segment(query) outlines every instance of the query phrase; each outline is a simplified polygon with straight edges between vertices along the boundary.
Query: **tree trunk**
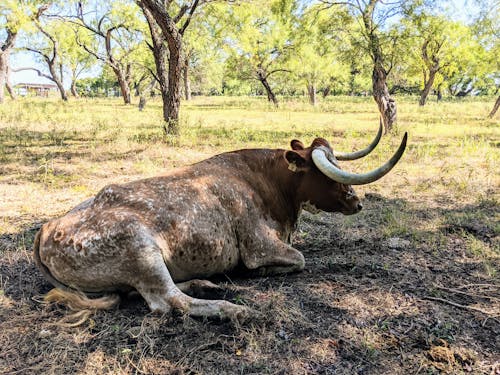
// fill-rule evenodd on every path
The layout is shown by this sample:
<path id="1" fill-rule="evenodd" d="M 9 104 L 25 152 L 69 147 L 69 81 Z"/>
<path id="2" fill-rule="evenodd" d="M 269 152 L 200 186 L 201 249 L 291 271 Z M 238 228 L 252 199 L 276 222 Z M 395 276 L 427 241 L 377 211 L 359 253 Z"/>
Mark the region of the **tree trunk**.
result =
<path id="1" fill-rule="evenodd" d="M 168 64 L 168 51 L 166 46 L 160 29 L 154 18 L 148 8 L 144 6 L 142 2 L 140 2 L 141 7 L 147 20 L 153 43 L 153 51 L 157 75 L 156 79 L 158 80 L 163 103 L 165 103 L 168 95 L 168 72 L 167 68 Z"/>
<path id="2" fill-rule="evenodd" d="M 63 101 L 67 101 L 68 99 L 67 95 L 62 83 L 59 79 L 56 78 L 54 81 L 56 84 L 60 93 L 61 98 Z"/>
<path id="3" fill-rule="evenodd" d="M 390 96 L 386 81 L 386 70 L 379 64 L 375 64 L 374 67 L 372 76 L 373 92 L 373 96 L 378 106 L 382 119 L 384 125 L 385 133 L 388 133 L 391 129 L 397 117 L 397 108 L 394 99 Z"/>
<path id="4" fill-rule="evenodd" d="M 184 88 L 185 100 L 191 100 L 191 88 L 189 76 L 189 63 L 188 59 L 186 59 L 183 71 L 184 84 Z"/>
<path id="5" fill-rule="evenodd" d="M 169 58 L 168 83 L 168 94 L 166 98 L 163 102 L 163 112 L 166 125 L 165 130 L 167 134 L 174 135 L 179 135 L 179 123 L 178 125 L 181 97 L 181 83 L 183 67 L 182 48 L 181 42 L 180 41 L 177 48 L 169 48 L 170 55 Z"/>
<path id="6" fill-rule="evenodd" d="M 131 97 L 130 88 L 127 80 L 126 75 L 121 69 L 117 68 L 112 68 L 117 78 L 117 79 L 124 102 L 125 106 L 131 103 Z"/>
<path id="7" fill-rule="evenodd" d="M 15 100 L 17 96 L 16 95 L 14 88 L 10 79 L 11 75 L 10 61 L 10 51 L 9 51 L 6 56 L 6 70 L 5 81 L 5 85 L 10 96 L 12 100 Z"/>
<path id="8" fill-rule="evenodd" d="M 309 101 L 311 105 L 316 106 L 317 102 L 316 87 L 314 83 L 309 83 L 307 84 L 307 88 L 309 99 Z"/>
<path id="9" fill-rule="evenodd" d="M 420 106 L 424 106 L 426 102 L 427 98 L 432 87 L 438 70 L 433 70 L 432 68 L 429 72 L 429 76 L 426 82 L 424 82 L 424 87 L 421 93 L 419 104 Z"/>
<path id="10" fill-rule="evenodd" d="M 146 100 L 145 96 L 141 95 L 140 98 L 138 107 L 139 111 L 141 111 L 145 108 L 146 104 Z"/>
<path id="11" fill-rule="evenodd" d="M 0 52 L 0 103 L 3 103 L 5 99 L 5 87 L 13 100 L 17 98 L 16 97 L 14 90 L 10 81 L 10 68 L 9 63 L 10 51 L 5 51 L 4 53 Z"/>
<path id="12" fill-rule="evenodd" d="M 275 107 L 278 107 L 279 104 L 277 99 L 270 86 L 266 78 L 262 76 L 258 78 L 260 79 L 259 80 L 262 84 L 266 91 L 268 101 L 273 103 Z"/>
<path id="13" fill-rule="evenodd" d="M 15 99 L 15 95 L 10 82 L 10 66 L 9 68 L 10 60 L 10 52 L 14 45 L 15 41 L 17 37 L 17 33 L 8 28 L 5 28 L 6 34 L 6 38 L 4 42 L 0 42 L 0 104 L 4 102 L 5 96 L 5 87 L 7 84 L 7 88 L 12 98 Z"/>
<path id="14" fill-rule="evenodd" d="M 71 83 L 70 90 L 73 97 L 78 98 L 79 96 L 78 92 L 76 88 L 76 79 L 77 78 L 73 77 Z"/>
<path id="15" fill-rule="evenodd" d="M 5 98 L 5 89 L 7 73 L 7 66 L 6 62 L 5 55 L 6 54 L 2 53 L 0 55 L 0 104 L 4 102 Z"/>
<path id="16" fill-rule="evenodd" d="M 331 88 L 332 87 L 329 86 L 325 87 L 322 91 L 322 96 L 324 100 L 331 92 Z M 335 92 L 332 94 L 335 95 Z"/>
<path id="17" fill-rule="evenodd" d="M 499 96 L 496 101 L 493 108 L 489 114 L 488 116 L 489 118 L 493 118 L 498 110 L 500 106 L 500 96 Z"/>
<path id="18" fill-rule="evenodd" d="M 182 36 L 176 26 L 174 20 L 170 17 L 162 4 L 154 1 L 143 0 L 138 2 L 141 7 L 148 22 L 153 42 L 153 51 L 157 73 L 157 78 L 159 83 L 162 96 L 163 107 L 164 129 L 167 134 L 174 135 L 179 135 L 178 121 L 179 117 L 182 71 L 183 66 L 182 51 Z M 168 47 L 168 51 L 164 41 L 166 40 Z M 168 72 L 166 68 L 168 61 Z"/>
<path id="19" fill-rule="evenodd" d="M 147 102 L 146 97 L 147 93 L 151 93 L 151 91 L 155 85 L 156 81 L 156 78 L 153 78 L 149 84 L 141 90 L 140 88 L 140 84 L 137 85 L 137 92 L 140 98 L 138 106 L 139 111 L 142 111 L 145 107 Z"/>
<path id="20" fill-rule="evenodd" d="M 355 92 L 355 83 L 356 77 L 360 72 L 353 63 L 351 66 L 351 67 L 349 79 L 349 94 L 350 96 L 354 96 Z"/>
<path id="21" fill-rule="evenodd" d="M 437 88 L 437 102 L 441 101 L 442 99 L 442 84 L 440 83 Z"/>
<path id="22" fill-rule="evenodd" d="M 378 0 L 371 0 L 367 3 L 365 3 L 365 7 L 362 13 L 363 22 L 365 27 L 366 35 L 368 39 L 368 44 L 373 64 L 372 80 L 373 96 L 377 103 L 384 127 L 386 133 L 390 131 L 397 116 L 397 110 L 395 101 L 390 95 L 387 84 L 387 73 L 383 63 L 383 56 L 381 44 L 377 32 L 377 28 L 373 22 L 373 18 Z"/>
<path id="23" fill-rule="evenodd" d="M 63 85 L 61 77 L 59 77 L 58 72 L 57 74 L 56 67 L 54 61 L 47 60 L 48 65 L 51 76 L 51 79 L 57 86 L 61 96 L 62 101 L 67 101 L 68 99 L 66 92 Z"/>

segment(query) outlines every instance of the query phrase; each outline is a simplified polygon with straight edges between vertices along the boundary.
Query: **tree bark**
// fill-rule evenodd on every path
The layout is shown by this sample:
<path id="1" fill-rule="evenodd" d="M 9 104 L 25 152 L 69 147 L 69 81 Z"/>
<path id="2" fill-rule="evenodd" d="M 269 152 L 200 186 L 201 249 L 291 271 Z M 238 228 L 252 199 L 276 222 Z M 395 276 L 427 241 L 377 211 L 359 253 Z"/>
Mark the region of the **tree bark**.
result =
<path id="1" fill-rule="evenodd" d="M 490 113 L 489 112 L 488 118 L 493 118 L 498 110 L 500 106 L 500 96 L 499 96 L 496 101 L 493 108 Z"/>
<path id="2" fill-rule="evenodd" d="M 62 79 L 63 78 L 58 75 L 57 71 L 57 69 L 54 58 L 53 60 L 46 58 L 46 61 L 48 65 L 51 77 L 51 79 L 57 86 L 60 93 L 61 98 L 63 101 L 67 101 L 68 99 L 66 92 L 63 85 Z"/>
<path id="3" fill-rule="evenodd" d="M 187 58 L 184 65 L 183 73 L 184 83 L 184 88 L 185 100 L 191 100 L 191 87 L 189 75 L 189 61 Z"/>
<path id="4" fill-rule="evenodd" d="M 124 72 L 119 68 L 112 68 L 112 69 L 115 74 L 117 78 L 120 89 L 121 94 L 126 105 L 131 103 L 131 97 L 130 88 L 125 72 Z"/>
<path id="5" fill-rule="evenodd" d="M 165 130 L 167 134 L 178 135 L 179 133 L 179 126 L 178 124 L 181 98 L 181 82 L 183 66 L 182 47 L 182 39 L 172 41 L 172 47 L 169 46 L 170 56 L 169 60 L 168 81 L 168 92 L 169 94 L 164 102 L 164 118 L 166 122 L 166 126 Z"/>
<path id="6" fill-rule="evenodd" d="M 375 64 L 372 76 L 373 92 L 373 96 L 378 106 L 379 111 L 381 115 L 385 131 L 386 134 L 391 130 L 397 116 L 397 111 L 396 104 L 393 98 L 390 96 L 386 81 L 386 70 L 380 65 Z"/>
<path id="7" fill-rule="evenodd" d="M 7 64 L 6 57 L 4 53 L 0 54 L 0 104 L 4 102 L 5 98 L 5 89 L 7 74 Z"/>
<path id="8" fill-rule="evenodd" d="M 309 99 L 309 101 L 311 105 L 316 106 L 317 102 L 316 87 L 314 83 L 309 83 L 307 84 L 307 88 Z"/>
<path id="9" fill-rule="evenodd" d="M 388 73 L 384 67 L 382 49 L 379 38 L 377 34 L 377 28 L 373 21 L 373 17 L 376 5 L 379 0 L 370 0 L 362 12 L 363 21 L 369 45 L 370 54 L 374 65 L 372 75 L 373 96 L 377 104 L 384 125 L 385 133 L 389 132 L 397 118 L 397 109 L 395 101 L 391 96 L 387 84 L 387 75 Z"/>
<path id="10" fill-rule="evenodd" d="M 258 79 L 262 84 L 266 92 L 268 101 L 273 103 L 275 107 L 279 107 L 279 103 L 273 91 L 268 82 L 266 77 L 262 77 Z"/>
<path id="11" fill-rule="evenodd" d="M 76 81 L 74 78 L 71 82 L 70 90 L 73 97 L 78 98 L 79 96 L 78 92 L 76 88 Z"/>
<path id="12" fill-rule="evenodd" d="M 7 35 L 5 41 L 0 44 L 0 104 L 4 102 L 5 98 L 5 89 L 6 85 L 12 99 L 15 99 L 15 95 L 11 85 L 10 84 L 9 73 L 10 75 L 10 52 L 14 45 L 18 33 L 7 28 L 6 31 Z"/>
<path id="13" fill-rule="evenodd" d="M 5 85 L 10 96 L 12 100 L 16 100 L 17 98 L 14 88 L 10 79 L 10 66 L 8 66 L 6 75 L 5 84 Z"/>
<path id="14" fill-rule="evenodd" d="M 162 31 L 159 26 L 148 7 L 140 0 L 139 4 L 144 14 L 147 21 L 152 39 L 153 45 L 151 49 L 155 60 L 156 74 L 156 79 L 159 83 L 163 106 L 163 117 L 165 122 L 168 123 L 168 114 L 166 111 L 167 99 L 169 95 L 168 86 L 169 81 L 167 68 L 168 64 L 168 51 Z"/>
<path id="15" fill-rule="evenodd" d="M 141 111 L 145 108 L 147 102 L 146 97 L 147 93 L 151 91 L 155 85 L 156 81 L 156 78 L 153 78 L 149 84 L 143 89 L 141 91 L 140 86 L 140 85 L 137 86 L 138 94 L 140 97 L 138 108 L 140 112 Z"/>
<path id="16" fill-rule="evenodd" d="M 429 72 L 429 76 L 426 82 L 424 82 L 424 87 L 421 93 L 419 104 L 420 106 L 424 106 L 426 102 L 428 96 L 433 85 L 435 78 L 436 75 L 438 71 L 433 69 L 432 68 Z"/>
<path id="17" fill-rule="evenodd" d="M 178 123 L 180 106 L 181 88 L 182 73 L 185 61 L 183 47 L 183 35 L 190 22 L 195 11 L 201 0 L 194 0 L 190 6 L 182 7 L 174 18 L 170 16 L 163 2 L 155 0 L 137 0 L 143 9 L 147 8 L 162 31 L 162 37 L 167 43 L 169 54 L 168 87 L 167 97 L 163 97 L 163 112 L 165 123 L 165 130 L 167 134 L 178 135 L 179 131 Z M 178 28 L 177 23 L 181 21 L 185 15 L 187 15 L 183 22 L 182 26 Z"/>

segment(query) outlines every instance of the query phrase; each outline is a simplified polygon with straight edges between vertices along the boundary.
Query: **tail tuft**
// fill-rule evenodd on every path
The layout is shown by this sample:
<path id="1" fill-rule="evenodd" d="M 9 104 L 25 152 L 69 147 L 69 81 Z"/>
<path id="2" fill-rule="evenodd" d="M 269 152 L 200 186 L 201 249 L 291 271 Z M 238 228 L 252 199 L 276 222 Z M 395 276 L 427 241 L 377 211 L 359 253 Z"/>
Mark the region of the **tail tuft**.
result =
<path id="1" fill-rule="evenodd" d="M 108 310 L 118 305 L 120 301 L 119 295 L 113 294 L 97 298 L 90 298 L 80 291 L 64 290 L 58 288 L 54 288 L 45 295 L 44 300 L 47 303 L 58 303 L 66 306 L 75 313 L 68 315 L 56 324 L 58 325 L 68 327 L 75 327 L 79 326 L 88 320 L 96 310 Z"/>
<path id="2" fill-rule="evenodd" d="M 116 294 L 112 294 L 97 298 L 89 298 L 84 293 L 77 291 L 68 291 L 57 288 L 54 288 L 45 295 L 44 300 L 48 303 L 60 303 L 66 306 L 71 310 L 76 311 L 87 309 L 92 310 L 108 310 L 118 305 L 120 301 L 120 297 Z"/>

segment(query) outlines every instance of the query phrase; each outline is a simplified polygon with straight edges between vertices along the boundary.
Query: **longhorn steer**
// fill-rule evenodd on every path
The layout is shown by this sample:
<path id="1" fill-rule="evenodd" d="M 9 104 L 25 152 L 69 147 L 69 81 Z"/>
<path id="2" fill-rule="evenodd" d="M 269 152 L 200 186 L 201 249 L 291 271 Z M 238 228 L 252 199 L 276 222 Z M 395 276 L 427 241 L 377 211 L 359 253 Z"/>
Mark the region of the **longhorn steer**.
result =
<path id="1" fill-rule="evenodd" d="M 341 212 L 347 215 L 359 212 L 362 206 L 351 185 L 368 183 L 382 177 L 398 162 L 406 147 L 406 133 L 398 150 L 385 165 L 369 173 L 358 175 L 339 170 L 337 160 L 350 160 L 367 155 L 378 143 L 382 130 L 381 126 L 376 138 L 368 148 L 351 154 L 335 154 L 326 140 L 318 138 L 307 148 L 298 140 L 291 141 L 292 150 L 248 149 L 224 153 L 190 166 L 160 176 L 119 185 L 108 185 L 93 198 L 84 202 L 62 217 L 46 223 L 37 234 L 34 251 L 36 261 L 43 274 L 57 288 L 47 294 L 50 300 L 65 299 L 78 308 L 107 308 L 117 303 L 117 299 L 89 299 L 83 293 L 110 293 L 135 289 L 146 301 L 152 311 L 169 312 L 173 307 L 194 316 L 216 316 L 235 319 L 245 318 L 252 313 L 248 308 L 225 301 L 193 298 L 184 293 L 194 286 L 215 286 L 210 283 L 195 279 L 229 272 L 240 266 L 261 275 L 301 271 L 305 264 L 303 255 L 291 246 L 290 239 L 301 209 L 310 207 L 329 212 Z"/>

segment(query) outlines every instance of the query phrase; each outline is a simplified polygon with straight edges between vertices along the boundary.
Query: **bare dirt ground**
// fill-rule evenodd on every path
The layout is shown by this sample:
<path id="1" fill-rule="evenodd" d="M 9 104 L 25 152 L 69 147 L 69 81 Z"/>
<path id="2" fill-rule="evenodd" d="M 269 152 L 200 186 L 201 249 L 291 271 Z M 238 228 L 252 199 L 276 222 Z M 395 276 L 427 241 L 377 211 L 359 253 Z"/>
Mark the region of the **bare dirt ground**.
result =
<path id="1" fill-rule="evenodd" d="M 387 208 L 410 210 L 419 221 L 442 213 L 438 211 L 431 213 L 417 204 L 366 193 L 364 219 L 346 223 L 343 216 L 322 214 L 315 216 L 304 214 L 295 237 L 295 246 L 306 254 L 307 270 L 298 274 L 276 277 L 244 279 L 232 274 L 215 280 L 227 290 L 221 297 L 256 308 L 264 313 L 264 319 L 240 326 L 227 322 L 197 320 L 181 316 L 157 316 L 150 314 L 142 299 L 125 299 L 118 310 L 98 313 L 80 328 L 61 328 L 53 324 L 66 314 L 64 310 L 38 303 L 40 296 L 51 288 L 34 266 L 30 251 L 37 224 L 21 232 L 3 235 L 0 240 L 5 253 L 0 264 L 4 294 L 0 318 L 0 373 L 51 373 L 65 374 L 126 373 L 229 374 L 423 374 L 447 373 L 498 374 L 500 370 L 500 336 L 498 283 L 482 277 L 482 263 L 467 255 L 462 233 L 466 232 L 480 241 L 498 244 L 498 238 L 487 224 L 469 222 L 460 227 L 447 225 L 439 229 L 443 235 L 441 244 L 427 243 L 425 234 L 418 239 L 400 237 L 382 238 L 383 213 Z M 456 208 L 461 214 L 470 211 L 498 215 L 499 207 L 481 206 Z"/>

